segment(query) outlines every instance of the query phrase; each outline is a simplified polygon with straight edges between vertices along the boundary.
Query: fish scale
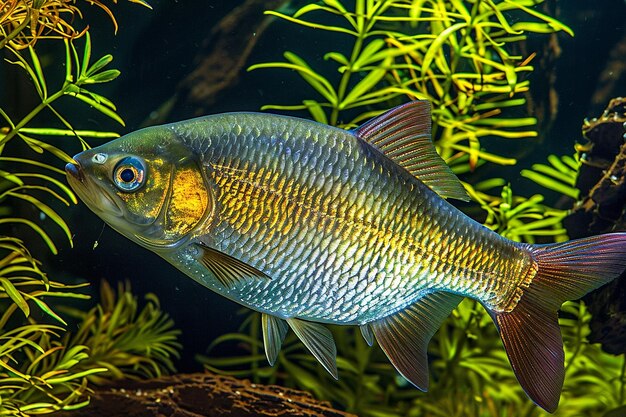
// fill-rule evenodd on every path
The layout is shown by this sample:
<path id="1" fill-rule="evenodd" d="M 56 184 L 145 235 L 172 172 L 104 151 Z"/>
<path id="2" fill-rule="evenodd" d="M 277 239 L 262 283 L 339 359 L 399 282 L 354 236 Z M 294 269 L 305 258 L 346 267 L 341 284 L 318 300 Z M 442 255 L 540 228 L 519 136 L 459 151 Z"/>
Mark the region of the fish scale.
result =
<path id="1" fill-rule="evenodd" d="M 576 299 L 616 277 L 626 268 L 626 234 L 614 234 L 546 245 L 514 243 L 483 227 L 446 202 L 443 198 L 469 199 L 464 188 L 437 153 L 430 137 L 430 104 L 421 100 L 396 107 L 350 132 L 306 120 L 266 114 L 238 113 L 215 115 L 141 130 L 80 154 L 66 167 L 68 182 L 86 204 L 116 230 L 164 258 L 194 280 L 236 302 L 260 311 L 267 359 L 274 364 L 288 326 L 334 378 L 338 376 L 335 347 L 331 332 L 319 323 L 358 324 L 368 344 L 376 340 L 397 370 L 420 390 L 428 389 L 427 342 L 464 296 L 474 298 L 487 308 L 499 331 L 508 356 L 522 387 L 537 404 L 549 411 L 556 409 L 564 376 L 564 359 L 557 310 L 565 300 Z"/>
<path id="2" fill-rule="evenodd" d="M 312 132 L 312 123 L 292 123 L 295 119 L 239 114 L 236 121 L 223 120 L 220 124 L 233 126 L 231 131 L 222 130 L 222 136 L 209 134 L 213 139 L 210 149 L 204 149 L 200 135 L 177 131 L 181 139 L 191 138 L 190 144 L 205 152 L 204 158 L 212 164 L 209 168 L 218 187 L 217 205 L 224 207 L 217 217 L 227 225 L 222 233 L 206 231 L 226 254 L 231 247 L 239 248 L 232 254 L 272 276 L 272 282 L 245 284 L 235 290 L 242 301 L 254 308 L 287 317 L 293 316 L 315 320 L 363 323 L 381 315 L 389 314 L 409 304 L 422 293 L 438 285 L 466 294 L 480 296 L 496 283 L 470 272 L 485 265 L 508 244 L 508 252 L 515 253 L 515 246 L 503 240 L 498 247 L 492 247 L 493 256 L 478 245 L 483 241 L 478 235 L 485 232 L 481 226 L 471 228 L 473 245 L 467 237 L 444 233 L 459 219 L 443 200 L 436 201 L 436 195 L 370 150 L 364 150 L 351 133 L 328 127 L 328 131 Z M 335 262 L 327 262 L 332 251 L 321 248 L 323 240 L 344 240 L 346 254 L 358 257 L 347 271 Z M 347 292 L 341 276 L 359 276 L 366 289 L 371 282 L 377 285 L 370 296 L 356 293 L 351 299 L 336 299 Z M 293 287 L 293 296 L 288 299 L 281 297 L 279 304 L 273 296 Z M 282 248 L 300 248 L 291 256 L 278 256 Z M 290 162 L 286 156 L 285 149 L 298 150 Z M 446 239 L 445 252 L 438 248 L 441 239 Z M 243 224 L 259 224 L 257 228 L 245 229 Z M 301 222 L 288 221 L 292 212 Z M 458 264 L 458 254 L 469 254 Z M 425 207 L 430 207 L 431 216 L 423 214 Z M 416 249 L 407 251 L 406 241 Z M 319 259 L 327 261 L 317 266 Z"/>

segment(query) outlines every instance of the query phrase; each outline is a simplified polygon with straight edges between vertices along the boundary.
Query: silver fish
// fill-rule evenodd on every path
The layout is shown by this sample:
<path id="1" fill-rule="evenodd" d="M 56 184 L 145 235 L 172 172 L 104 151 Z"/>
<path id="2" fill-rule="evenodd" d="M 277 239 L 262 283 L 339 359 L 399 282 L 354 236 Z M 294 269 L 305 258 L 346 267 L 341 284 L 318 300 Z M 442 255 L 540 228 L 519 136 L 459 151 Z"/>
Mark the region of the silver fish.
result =
<path id="1" fill-rule="evenodd" d="M 306 120 L 267 114 L 245 113 L 220 114 L 141 130 L 77 155 L 66 168 L 69 183 L 84 202 L 118 232 L 159 255 L 196 281 L 229 299 L 261 312 L 267 360 L 273 364 L 289 326 L 333 377 L 337 377 L 333 336 L 321 323 L 359 325 L 369 344 L 375 338 L 398 371 L 418 388 L 428 389 L 427 346 L 431 336 L 464 296 L 479 300 L 493 317 L 514 370 L 525 391 L 540 406 L 551 412 L 557 408 L 564 375 L 562 342 L 556 312 L 564 301 L 578 298 L 618 276 L 626 267 L 626 234 L 619 233 L 549 245 L 534 245 L 512 242 L 477 223 L 447 202 L 445 198 L 469 200 L 464 188 L 437 153 L 430 137 L 430 105 L 420 100 L 393 109 L 351 132 Z"/>

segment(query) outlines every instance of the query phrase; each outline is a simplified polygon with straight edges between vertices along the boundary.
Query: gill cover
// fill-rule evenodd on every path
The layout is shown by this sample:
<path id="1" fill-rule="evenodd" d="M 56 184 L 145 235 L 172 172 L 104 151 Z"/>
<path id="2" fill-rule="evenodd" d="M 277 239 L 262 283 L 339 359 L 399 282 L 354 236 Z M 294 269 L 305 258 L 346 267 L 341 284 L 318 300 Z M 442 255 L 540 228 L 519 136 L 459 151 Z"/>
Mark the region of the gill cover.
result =
<path id="1" fill-rule="evenodd" d="M 191 236 L 198 226 L 208 218 L 212 209 L 212 200 L 200 161 L 192 152 L 174 138 L 168 137 L 156 139 L 147 128 L 145 133 L 133 134 L 95 150 L 103 153 L 92 156 L 105 155 L 99 158 L 104 175 L 110 191 L 123 207 L 123 216 L 126 224 L 115 220 L 118 230 L 139 243 L 152 249 L 176 246 L 187 237 Z"/>

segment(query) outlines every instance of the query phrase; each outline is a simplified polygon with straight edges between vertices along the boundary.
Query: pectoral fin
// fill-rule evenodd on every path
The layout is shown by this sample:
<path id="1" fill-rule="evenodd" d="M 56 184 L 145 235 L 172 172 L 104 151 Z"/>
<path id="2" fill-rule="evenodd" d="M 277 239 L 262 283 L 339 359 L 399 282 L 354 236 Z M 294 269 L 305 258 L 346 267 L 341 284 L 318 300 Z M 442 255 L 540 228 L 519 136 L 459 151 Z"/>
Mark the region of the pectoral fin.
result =
<path id="1" fill-rule="evenodd" d="M 379 344 L 391 362 L 400 374 L 422 391 L 426 391 L 429 384 L 427 350 L 429 341 L 443 322 L 462 299 L 462 297 L 451 293 L 437 292 L 425 296 L 407 308 L 393 315 L 371 323 L 372 330 Z"/>
<path id="2" fill-rule="evenodd" d="M 289 318 L 287 322 L 297 336 L 329 373 L 336 379 L 338 379 L 338 372 L 336 362 L 336 348 L 332 334 L 327 328 L 320 324 L 293 318 Z"/>
<path id="3" fill-rule="evenodd" d="M 267 358 L 270 365 L 274 364 L 280 350 L 283 341 L 287 332 L 288 327 L 284 320 L 264 313 L 262 316 L 262 325 L 264 345 Z"/>
<path id="4" fill-rule="evenodd" d="M 200 260 L 205 267 L 213 274 L 224 287 L 230 288 L 240 281 L 255 279 L 270 280 L 271 278 L 257 269 L 235 258 L 203 244 L 196 244 L 201 252 Z"/>

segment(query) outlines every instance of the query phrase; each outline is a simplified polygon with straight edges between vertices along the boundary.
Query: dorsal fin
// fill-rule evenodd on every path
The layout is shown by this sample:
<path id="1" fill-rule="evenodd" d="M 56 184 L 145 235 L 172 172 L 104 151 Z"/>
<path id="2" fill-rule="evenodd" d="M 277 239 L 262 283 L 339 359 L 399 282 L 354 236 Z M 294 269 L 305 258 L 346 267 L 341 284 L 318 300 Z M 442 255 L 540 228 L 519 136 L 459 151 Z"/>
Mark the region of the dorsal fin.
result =
<path id="1" fill-rule="evenodd" d="M 430 103 L 426 101 L 414 101 L 394 108 L 380 116 L 369 121 L 354 131 L 356 136 L 374 146 L 396 163 L 404 168 L 443 198 L 453 198 L 469 202 L 469 197 L 461 183 L 437 152 L 431 138 L 431 126 Z"/>

